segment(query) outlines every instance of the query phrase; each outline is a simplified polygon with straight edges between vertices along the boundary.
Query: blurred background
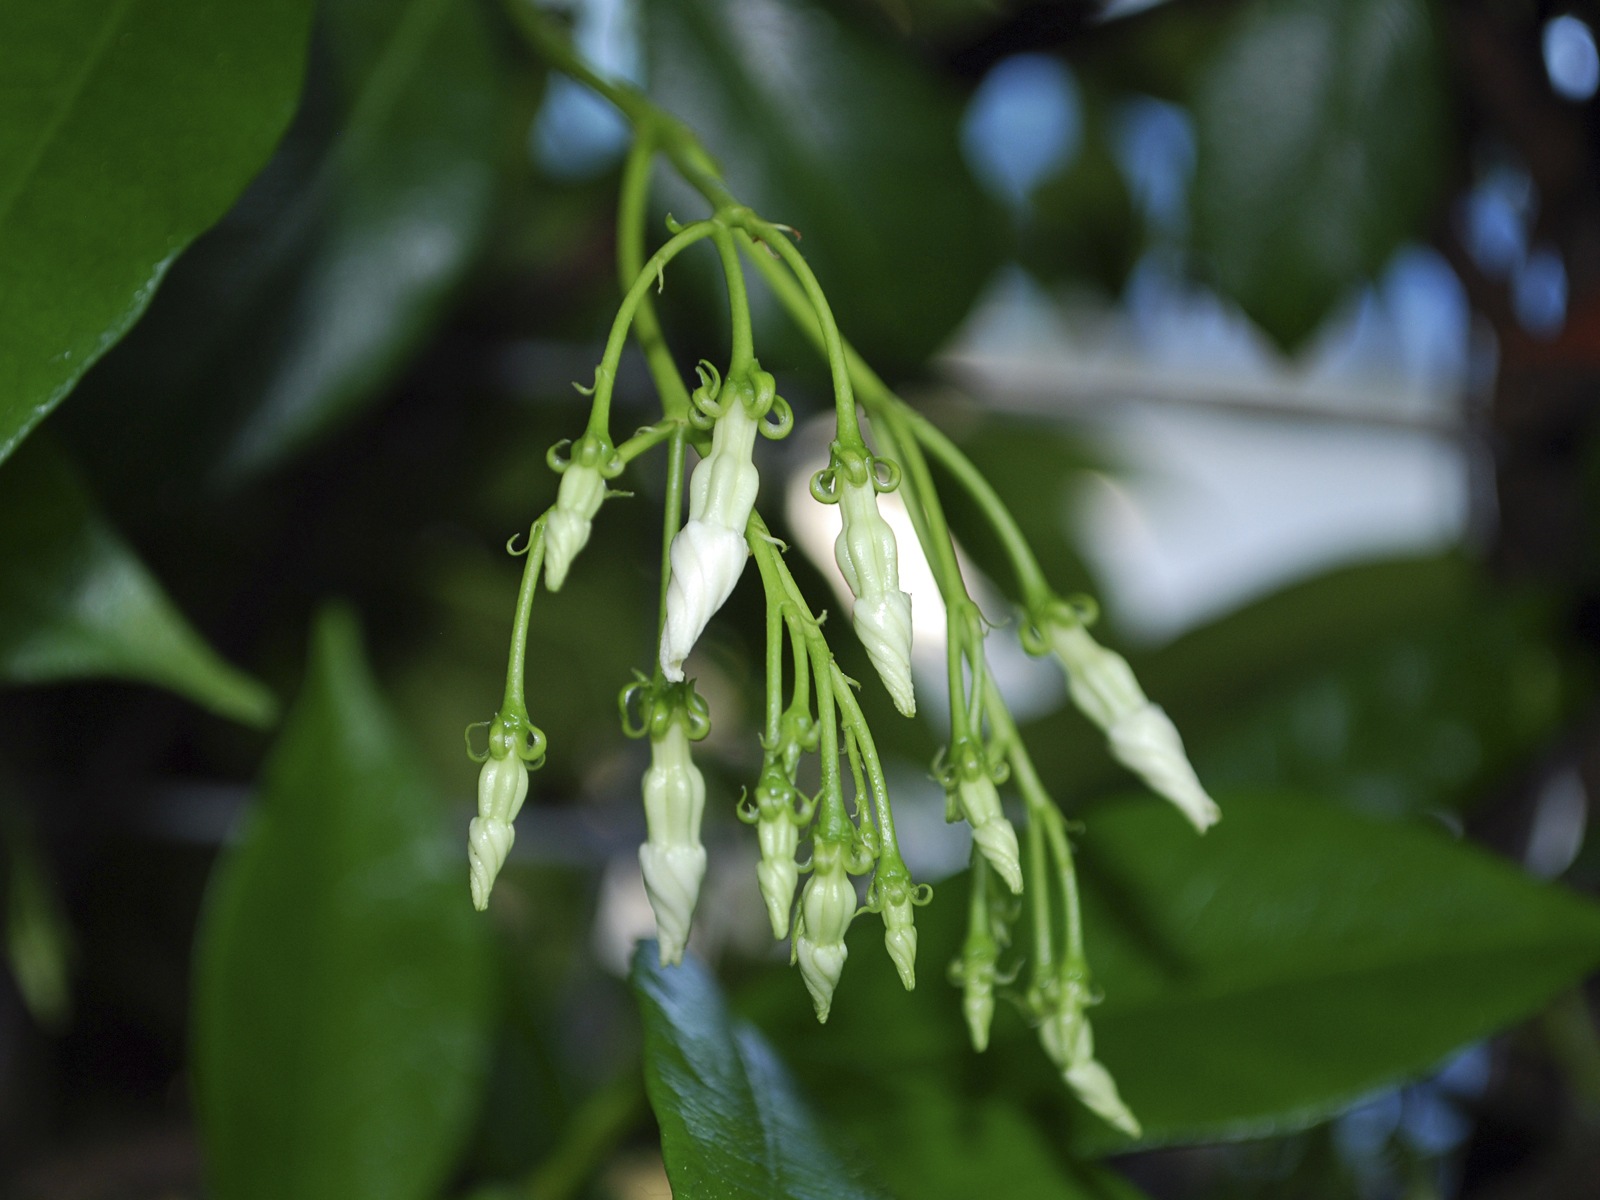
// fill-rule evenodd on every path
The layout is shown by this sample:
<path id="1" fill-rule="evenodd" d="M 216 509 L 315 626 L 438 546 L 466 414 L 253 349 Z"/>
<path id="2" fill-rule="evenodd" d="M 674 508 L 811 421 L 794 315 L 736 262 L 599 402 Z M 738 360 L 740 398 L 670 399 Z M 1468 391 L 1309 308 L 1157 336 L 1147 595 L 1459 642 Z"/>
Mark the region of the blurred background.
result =
<path id="1" fill-rule="evenodd" d="M 1600 758 L 1594 650 L 1600 637 L 1600 119 L 1595 7 L 1524 0 L 1057 0 L 593 0 L 563 9 L 581 52 L 689 122 L 754 209 L 796 227 L 848 336 L 888 381 L 954 435 L 1012 505 L 1059 589 L 1100 597 L 1100 627 L 1178 722 L 1207 786 L 1290 790 L 1379 819 L 1441 826 L 1537 876 L 1592 894 L 1600 887 L 1600 843 L 1589 826 Z M 174 264 L 148 312 L 0 477 L 0 524 L 18 525 L 44 485 L 122 556 L 147 603 L 179 610 L 218 652 L 287 703 L 302 691 L 317 613 L 336 600 L 357 616 L 414 782 L 461 841 L 475 796 L 460 730 L 496 709 L 520 567 L 503 546 L 555 497 L 544 450 L 579 430 L 587 409 L 570 382 L 589 379 L 616 303 L 615 197 L 629 130 L 603 100 L 539 65 L 502 9 L 465 0 L 320 0 L 300 105 L 284 142 L 225 218 Z M 261 767 L 278 738 L 260 694 L 85 680 L 0 691 L 0 829 L 8 955 L 0 980 L 0 1196 L 58 1199 L 204 1196 L 192 1083 L 196 932 L 212 872 L 261 794 Z M 632 942 L 651 927 L 637 868 L 641 747 L 618 736 L 615 693 L 652 655 L 662 467 L 638 470 L 632 500 L 609 502 L 566 589 L 538 600 L 530 649 L 530 713 L 551 739 L 492 911 L 468 936 L 486 938 L 484 1060 L 440 1194 L 645 1197 L 666 1189 L 638 1074 L 639 1022 L 623 979 Z M 1600 1197 L 1600 1052 L 1592 987 L 1569 992 L 1521 1027 L 1466 1047 L 1436 1071 L 1292 1133 L 1117 1158 L 1116 1169 L 1152 1197 Z M 717 721 L 705 755 L 711 864 L 695 947 L 734 982 L 780 960 L 753 894 L 754 841 L 732 804 L 758 767 L 760 596 L 747 583 L 713 627 L 695 669 Z M 992 619 L 994 664 L 1054 793 L 1071 811 L 1129 786 L 1066 705 L 1058 671 L 1023 654 L 1007 625 L 1009 576 L 976 514 L 951 490 L 951 518 Z M 815 604 L 839 610 L 829 527 L 803 489 L 826 455 L 827 376 L 759 287 L 757 352 L 803 420 L 792 440 L 765 450 L 761 507 L 797 548 L 790 558 Z M 935 882 L 966 864 L 927 768 L 944 734 L 937 702 L 904 724 L 867 688 L 914 871 Z M 680 366 L 726 355 L 724 302 L 708 256 L 681 260 L 658 304 Z M 938 596 L 910 561 L 923 692 L 943 686 Z M 17 612 L 36 538 L 0 529 L 0 616 Z M 649 379 L 631 356 L 618 386 L 618 429 L 652 419 Z M 662 169 L 651 229 L 703 209 Z M 22 635 L 0 642 L 0 679 L 30 681 Z M 464 858 L 446 862 L 444 894 L 466 903 Z M 92 633 L 100 600 L 79 580 L 70 596 Z"/>

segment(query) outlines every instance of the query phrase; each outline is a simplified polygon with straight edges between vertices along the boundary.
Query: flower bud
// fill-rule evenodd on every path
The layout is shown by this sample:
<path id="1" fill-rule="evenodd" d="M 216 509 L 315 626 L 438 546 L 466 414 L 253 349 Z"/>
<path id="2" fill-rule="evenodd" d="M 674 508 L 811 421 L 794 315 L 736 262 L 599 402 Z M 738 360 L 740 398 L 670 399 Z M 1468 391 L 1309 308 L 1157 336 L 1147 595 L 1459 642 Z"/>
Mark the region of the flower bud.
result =
<path id="1" fill-rule="evenodd" d="M 562 475 L 555 506 L 546 520 L 545 531 L 544 570 L 546 586 L 553 592 L 559 591 L 574 560 L 589 540 L 592 522 L 606 494 L 605 480 L 597 467 L 573 460 Z"/>
<path id="2" fill-rule="evenodd" d="M 994 990 L 997 974 L 996 959 L 992 956 L 975 956 L 970 954 L 961 961 L 960 981 L 963 991 L 962 1007 L 972 1046 L 976 1052 L 982 1053 L 988 1044 L 995 1006 Z"/>
<path id="3" fill-rule="evenodd" d="M 848 954 L 843 940 L 856 911 L 856 892 L 844 865 L 844 846 L 820 841 L 815 848 L 813 873 L 803 892 L 794 946 L 802 977 L 811 995 L 819 1022 L 826 1023 L 831 1006 L 831 1000 Z"/>
<path id="4" fill-rule="evenodd" d="M 915 963 L 918 941 L 917 931 L 914 924 L 911 888 L 903 886 L 893 887 L 883 903 L 883 916 L 885 924 L 885 947 L 896 968 L 904 988 L 909 991 L 915 989 Z"/>
<path id="5" fill-rule="evenodd" d="M 671 574 L 668 590 L 666 616 L 660 648 L 660 661 L 664 676 L 675 683 L 684 679 L 683 664 L 713 614 L 726 602 L 740 578 L 749 551 L 742 534 L 698 520 L 690 520 L 674 538 L 670 551 Z"/>
<path id="6" fill-rule="evenodd" d="M 1050 646 L 1066 672 L 1069 692 L 1076 706 L 1106 732 L 1112 755 L 1173 804 L 1202 833 L 1220 818 L 1220 811 L 1200 783 L 1186 755 L 1178 731 L 1162 709 L 1148 700 L 1123 657 L 1095 642 L 1080 622 L 1053 622 L 1049 629 Z"/>
<path id="7" fill-rule="evenodd" d="M 672 720 L 661 735 L 651 738 L 652 763 L 642 779 L 648 838 L 639 853 L 648 898 L 656 919 L 661 965 L 680 963 L 689 934 L 691 920 L 706 866 L 706 854 L 699 838 L 705 795 L 704 779 L 692 760 L 688 735 L 683 720 Z"/>
<path id="8" fill-rule="evenodd" d="M 1130 1136 L 1137 1137 L 1141 1131 L 1140 1123 L 1121 1099 L 1114 1080 L 1104 1066 L 1095 1060 L 1092 1031 L 1084 1010 L 1085 997 L 1082 982 L 1064 980 L 1059 998 L 1046 1014 L 1038 1032 L 1046 1053 L 1062 1072 L 1064 1080 L 1084 1105 L 1114 1127 Z"/>
<path id="9" fill-rule="evenodd" d="M 873 482 L 853 482 L 841 475 L 839 496 L 843 526 L 833 548 L 837 564 L 856 600 L 852 624 L 898 710 L 907 717 L 916 714 L 910 662 L 912 638 L 911 597 L 899 588 L 897 548 L 894 532 L 878 511 Z"/>
<path id="10" fill-rule="evenodd" d="M 956 805 L 960 814 L 971 826 L 974 843 L 1013 893 L 1020 893 L 1023 889 L 1018 842 L 1014 828 L 1003 814 L 997 789 L 992 779 L 979 763 L 972 763 L 960 770 L 955 792 Z"/>
<path id="11" fill-rule="evenodd" d="M 671 575 L 668 588 L 667 615 L 660 648 L 660 661 L 665 677 L 675 682 L 683 679 L 683 664 L 711 617 L 727 601 L 739 579 L 749 552 L 743 537 L 759 487 L 759 475 L 751 459 L 758 423 L 735 396 L 713 425 L 711 450 L 691 475 L 689 518 L 674 538 L 670 552 Z"/>
<path id="12" fill-rule="evenodd" d="M 798 848 L 799 828 L 789 814 L 782 814 L 771 820 L 763 815 L 757 827 L 761 858 L 757 868 L 758 879 L 775 938 L 782 939 L 788 935 L 795 889 L 798 882 L 798 868 L 795 857 Z"/>
<path id="13" fill-rule="evenodd" d="M 478 790 L 478 816 L 471 821 L 469 828 L 469 880 L 474 908 L 485 911 L 493 884 L 513 845 L 515 836 L 513 822 L 527 795 L 529 784 L 527 768 L 521 758 L 514 753 L 503 757 L 488 757 L 481 767 Z"/>

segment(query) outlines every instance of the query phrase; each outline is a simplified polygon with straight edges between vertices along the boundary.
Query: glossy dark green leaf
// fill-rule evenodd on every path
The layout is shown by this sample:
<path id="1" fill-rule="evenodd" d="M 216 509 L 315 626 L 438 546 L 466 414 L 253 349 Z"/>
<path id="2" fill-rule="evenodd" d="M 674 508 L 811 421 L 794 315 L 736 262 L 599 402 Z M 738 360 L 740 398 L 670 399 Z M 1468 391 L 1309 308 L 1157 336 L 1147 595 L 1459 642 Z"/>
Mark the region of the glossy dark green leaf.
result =
<path id="1" fill-rule="evenodd" d="M 1193 202 L 1195 244 L 1219 288 L 1281 344 L 1290 347 L 1306 338 L 1347 290 L 1372 276 L 1392 253 L 1432 213 L 1448 143 L 1439 37 L 1430 0 L 1253 0 L 1201 78 L 1194 100 L 1198 153 Z"/>
<path id="2" fill-rule="evenodd" d="M 808 0 L 652 0 L 646 7 L 650 94 L 693 127 L 722 162 L 734 193 L 770 220 L 788 223 L 803 232 L 802 248 L 816 271 L 846 335 L 873 361 L 917 362 L 933 351 L 961 319 L 1003 253 L 1002 223 L 965 168 L 957 138 L 961 99 L 933 70 Z"/>
<path id="3" fill-rule="evenodd" d="M 642 942 L 634 955 L 632 978 L 644 1021 L 646 1088 L 661 1129 L 663 1156 L 676 1200 L 863 1200 L 885 1196 L 845 1165 L 798 1094 L 773 1048 L 750 1026 L 733 1021 L 714 979 L 692 957 L 679 967 L 660 967 L 654 942 Z"/>
<path id="4" fill-rule="evenodd" d="M 148 467 L 117 461 L 128 436 L 161 445 L 160 477 L 227 484 L 267 469 L 346 421 L 376 399 L 423 335 L 434 325 L 483 243 L 498 185 L 518 151 L 506 125 L 521 105 L 512 102 L 481 6 L 449 0 L 332 0 L 319 8 L 305 100 L 279 152 L 240 203 L 178 263 L 140 329 L 85 382 L 94 411 L 75 423 L 74 436 L 134 495 L 149 491 Z"/>
<path id="5" fill-rule="evenodd" d="M 445 826 L 444 810 L 423 780 L 363 661 L 355 622 L 336 612 L 319 623 L 307 683 L 264 774 L 262 794 L 241 840 L 219 864 L 199 934 L 195 1002 L 196 1097 L 213 1193 L 220 1199 L 304 1197 L 308 1200 L 420 1200 L 437 1195 L 466 1134 L 483 1071 L 491 1009 L 486 931 L 467 900 L 464 846 Z"/>
<path id="6" fill-rule="evenodd" d="M 104 519 L 73 468 L 51 442 L 39 437 L 0 469 L 0 682 L 29 684 L 98 677 L 128 679 L 168 688 L 217 713 L 252 724 L 268 724 L 275 714 L 276 702 L 262 685 L 220 659 L 184 619 L 140 561 Z"/>
<path id="7" fill-rule="evenodd" d="M 1345 802 L 1375 813 L 1470 807 L 1504 775 L 1536 753 L 1565 719 L 1594 670 L 1564 648 L 1554 611 L 1537 596 L 1496 587 L 1464 556 L 1376 562 L 1337 570 L 1283 590 L 1132 660 L 1148 693 L 1171 712 L 1203 777 L 1214 786 L 1278 786 Z M 1107 760 L 1096 734 L 1071 711 L 1032 724 L 1039 757 L 1066 796 L 1125 788 L 1126 777 Z"/>
<path id="8" fill-rule="evenodd" d="M 0 459 L 4 459 L 142 313 L 172 261 L 196 235 L 216 221 L 269 154 L 292 114 L 301 79 L 311 0 L 219 5 L 212 0 L 64 0 L 54 3 L 13 3 L 0 11 L 0 215 Z"/>
<path id="9" fill-rule="evenodd" d="M 1379 1088 L 1423 1074 L 1454 1049 L 1529 1015 L 1600 963 L 1600 909 L 1425 827 L 1372 821 L 1339 808 L 1281 794 L 1221 794 L 1222 823 L 1200 838 L 1166 806 L 1147 800 L 1096 808 L 1079 842 L 1087 952 L 1105 1002 L 1091 1012 L 1098 1050 L 1153 1143 L 1251 1137 L 1296 1127 L 1328 1115 Z M 826 1028 L 806 1018 L 804 990 L 788 975 L 766 982 L 751 1004 L 768 1031 L 781 1034 L 803 1083 L 829 1078 L 854 1122 L 872 1120 L 893 1088 L 916 1086 L 1009 1098 L 1038 1114 L 1047 1135 L 1091 1152 L 1122 1145 L 1112 1131 L 1069 1102 L 1019 1015 L 1001 1007 L 989 1053 L 975 1057 L 966 1046 L 957 993 L 939 980 L 939 967 L 958 952 L 964 917 L 964 880 L 946 881 L 918 918 L 923 985 L 907 997 L 885 959 L 876 921 L 852 931 L 850 959 Z"/>

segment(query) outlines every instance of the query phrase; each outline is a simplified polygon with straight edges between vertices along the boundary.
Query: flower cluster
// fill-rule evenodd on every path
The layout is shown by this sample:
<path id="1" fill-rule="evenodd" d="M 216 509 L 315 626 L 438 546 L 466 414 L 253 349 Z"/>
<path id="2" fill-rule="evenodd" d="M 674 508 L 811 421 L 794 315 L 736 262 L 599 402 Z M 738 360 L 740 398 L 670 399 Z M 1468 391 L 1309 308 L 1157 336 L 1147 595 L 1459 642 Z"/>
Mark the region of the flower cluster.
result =
<path id="1" fill-rule="evenodd" d="M 546 747 L 525 712 L 524 659 L 530 612 L 539 579 L 558 591 L 587 544 L 611 482 L 640 454 L 665 446 L 667 467 L 656 662 L 621 693 L 623 732 L 650 745 L 641 787 L 647 836 L 638 853 L 664 966 L 682 960 L 708 859 L 700 837 L 708 790 L 691 748 L 710 731 L 712 714 L 688 675 L 695 647 L 754 560 L 767 603 L 761 770 L 735 807 L 760 845 L 755 886 L 775 939 L 790 939 L 791 955 L 820 1020 L 827 1020 L 841 984 L 858 916 L 881 918 L 885 950 L 908 991 L 917 983 L 916 909 L 932 901 L 932 888 L 915 881 L 898 844 L 887 778 L 855 684 L 840 668 L 819 614 L 813 612 L 756 506 L 759 494 L 758 437 L 783 438 L 794 424 L 791 410 L 755 357 L 743 270 L 749 262 L 828 353 L 837 419 L 828 464 L 811 479 L 811 496 L 841 513 L 834 560 L 851 596 L 851 627 L 889 702 L 907 719 L 919 714 L 912 668 L 912 598 L 901 586 L 901 548 L 878 506 L 883 495 L 898 492 L 938 583 L 946 615 L 949 677 L 948 740 L 932 767 L 947 796 L 947 819 L 967 825 L 972 845 L 967 937 L 951 970 L 975 1050 L 988 1045 L 998 994 L 1016 999 L 1069 1090 L 1105 1121 L 1131 1135 L 1139 1128 L 1095 1050 L 1087 1011 L 1093 999 L 1067 824 L 1041 781 L 988 669 L 985 644 L 992 632 L 970 598 L 925 455 L 936 457 L 990 519 L 1013 561 L 1024 602 L 1023 642 L 1031 652 L 1059 658 L 1075 705 L 1105 732 L 1110 752 L 1203 830 L 1218 818 L 1167 715 L 1144 695 L 1126 661 L 1091 638 L 1092 609 L 1054 596 L 1004 505 L 962 453 L 847 353 L 815 277 L 782 230 L 738 206 L 724 206 L 703 222 L 671 226 L 672 238 L 635 271 L 595 375 L 589 424 L 580 438 L 551 449 L 550 465 L 562 476 L 553 507 L 532 524 L 503 703 L 489 730 L 469 848 L 472 901 L 481 910 L 513 844 L 513 821 Z M 655 332 L 645 347 L 662 402 L 662 418 L 618 445 L 609 434 L 611 392 L 629 327 L 650 312 L 648 293 L 675 256 L 702 240 L 715 245 L 727 284 L 733 336 L 725 372 L 702 360 L 696 389 L 688 392 Z M 1028 955 L 1013 955 L 1011 930 L 1023 918 L 1030 932 Z M 1001 789 L 1009 784 L 1021 803 L 1008 813 Z M 1025 967 L 1031 976 L 1019 995 L 1008 988 Z M 684 486 L 689 451 L 699 456 Z"/>

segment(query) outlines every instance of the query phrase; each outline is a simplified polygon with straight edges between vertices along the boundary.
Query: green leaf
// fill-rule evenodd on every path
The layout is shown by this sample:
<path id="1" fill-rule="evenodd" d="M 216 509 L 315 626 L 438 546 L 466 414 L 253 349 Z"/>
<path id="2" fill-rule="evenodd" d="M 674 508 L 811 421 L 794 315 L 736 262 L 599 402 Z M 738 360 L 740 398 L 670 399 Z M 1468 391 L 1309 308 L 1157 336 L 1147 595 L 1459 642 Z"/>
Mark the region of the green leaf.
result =
<path id="1" fill-rule="evenodd" d="M 124 678 L 168 688 L 223 716 L 260 726 L 272 722 L 277 703 L 262 685 L 220 659 L 184 619 L 132 551 L 106 523 L 72 467 L 51 442 L 39 438 L 0 470 L 0 682 L 31 684 L 92 677 Z"/>
<path id="2" fill-rule="evenodd" d="M 1256 0 L 1244 12 L 1200 80 L 1194 101 L 1198 153 L 1193 198 L 1195 244 L 1219 287 L 1282 345 L 1291 347 L 1306 338 L 1347 290 L 1372 276 L 1406 237 L 1414 235 L 1433 210 L 1449 139 L 1438 30 L 1429 0 Z"/>
<path id="3" fill-rule="evenodd" d="M 241 841 L 218 866 L 197 942 L 194 1052 L 197 1102 L 213 1191 L 219 1199 L 303 1197 L 307 1200 L 418 1200 L 438 1194 L 467 1131 L 483 1072 L 491 1010 L 486 931 L 469 906 L 463 848 L 445 829 L 444 811 L 422 779 L 363 662 L 354 620 L 336 611 L 319 623 L 307 683 L 265 772 L 262 795 Z"/>
<path id="4" fill-rule="evenodd" d="M 1148 799 L 1096 808 L 1079 843 L 1086 949 L 1103 1002 L 1091 1012 L 1098 1051 L 1153 1144 L 1262 1136 L 1327 1117 L 1375 1090 L 1424 1074 L 1453 1050 L 1527 1016 L 1600 963 L 1600 909 L 1481 852 L 1416 825 L 1378 822 L 1286 794 L 1222 794 L 1223 822 L 1200 838 L 1166 806 Z M 959 878 L 939 885 L 933 904 L 918 911 L 924 985 L 906 996 L 881 950 L 881 926 L 862 920 L 852 932 L 850 960 L 825 1029 L 807 1017 L 803 990 L 786 972 L 751 995 L 751 1011 L 789 1047 L 803 1084 L 828 1079 L 855 1129 L 910 1085 L 975 1097 L 1000 1096 L 1038 1113 L 1046 1136 L 1095 1153 L 1127 1144 L 1069 1100 L 1021 1017 L 1001 1006 L 989 1053 L 975 1057 L 966 1046 L 957 991 L 937 982 L 939 967 L 957 955 L 962 935 L 966 884 Z"/>
<path id="5" fill-rule="evenodd" d="M 306 99 L 279 152 L 241 203 L 177 265 L 138 332 L 91 377 L 98 426 L 74 430 L 90 443 L 105 441 L 104 426 L 139 428 L 143 436 L 170 446 L 163 472 L 176 453 L 183 477 L 229 483 L 266 470 L 344 423 L 378 398 L 420 340 L 436 324 L 483 244 L 498 187 L 518 155 L 506 125 L 517 113 L 480 6 L 455 0 L 331 0 L 320 6 Z"/>
<path id="6" fill-rule="evenodd" d="M 919 362 L 935 349 L 962 318 L 1004 252 L 1003 223 L 967 171 L 959 146 L 960 97 L 927 66 L 807 0 L 651 0 L 646 9 L 650 91 L 653 98 L 697 130 L 723 163 L 732 192 L 768 219 L 792 225 L 804 234 L 802 244 L 844 332 L 872 361 Z"/>
<path id="7" fill-rule="evenodd" d="M 771 1046 L 751 1027 L 731 1020 L 723 998 L 711 976 L 692 957 L 677 967 L 660 967 L 654 942 L 641 942 L 633 958 L 632 979 L 644 1021 L 646 1087 L 662 1133 L 663 1154 L 675 1200 L 863 1200 L 882 1197 L 882 1192 L 856 1178 L 828 1143 Z"/>
<path id="8" fill-rule="evenodd" d="M 1107 139 L 1107 103 L 1084 90 L 1083 142 L 1071 162 L 1042 181 L 1030 196 L 1028 227 L 1020 248 L 1024 266 L 1049 284 L 1062 279 L 1091 284 L 1110 297 L 1119 296 L 1145 244 L 1146 232 Z"/>
<path id="9" fill-rule="evenodd" d="M 0 178 L 0 461 L 60 402 L 86 370 L 138 319 L 174 258 L 196 235 L 216 221 L 266 158 L 292 114 L 300 85 L 310 0 L 220 5 L 212 0 L 72 0 L 59 3 L 7 3 L 0 15 Z"/>

